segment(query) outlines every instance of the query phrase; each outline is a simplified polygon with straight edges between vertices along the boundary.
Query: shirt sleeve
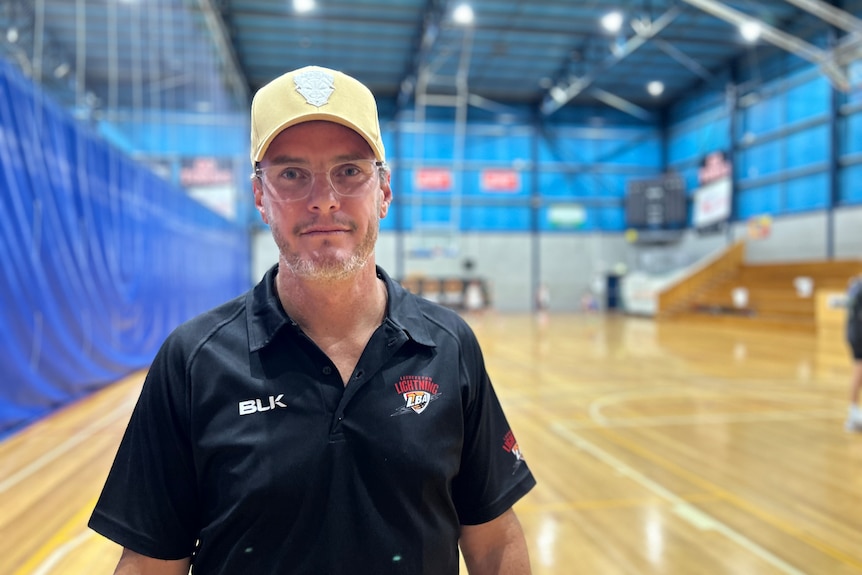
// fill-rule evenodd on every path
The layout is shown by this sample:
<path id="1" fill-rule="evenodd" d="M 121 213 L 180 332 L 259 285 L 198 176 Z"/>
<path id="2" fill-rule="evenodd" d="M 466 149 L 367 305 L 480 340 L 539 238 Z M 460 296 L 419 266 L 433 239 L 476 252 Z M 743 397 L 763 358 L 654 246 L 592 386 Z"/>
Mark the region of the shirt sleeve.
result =
<path id="1" fill-rule="evenodd" d="M 89 522 L 89 527 L 121 545 L 145 556 L 168 560 L 182 559 L 192 554 L 197 537 L 198 500 L 190 437 L 188 388 L 185 373 L 185 356 L 174 333 L 163 345 L 153 362 L 100 497 Z"/>
<path id="2" fill-rule="evenodd" d="M 453 482 L 453 495 L 460 522 L 464 525 L 474 525 L 484 523 L 498 517 L 537 484 L 521 452 L 514 434 L 509 425 L 485 368 L 483 356 L 473 333 L 465 326 L 466 333 L 462 337 L 462 368 L 467 378 L 463 392 L 466 396 L 465 413 L 464 442 L 460 472 Z"/>

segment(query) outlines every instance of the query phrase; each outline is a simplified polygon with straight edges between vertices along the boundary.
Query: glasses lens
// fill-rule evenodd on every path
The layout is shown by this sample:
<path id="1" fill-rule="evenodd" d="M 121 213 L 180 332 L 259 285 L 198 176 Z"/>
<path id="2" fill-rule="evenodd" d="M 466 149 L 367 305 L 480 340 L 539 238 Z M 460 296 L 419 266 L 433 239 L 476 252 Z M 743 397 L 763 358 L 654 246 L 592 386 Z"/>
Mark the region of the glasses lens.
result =
<path id="1" fill-rule="evenodd" d="M 367 187 L 368 183 L 373 179 L 377 170 L 376 162 L 367 160 L 343 163 L 333 166 L 329 173 L 331 183 L 336 192 L 343 196 L 353 196 L 361 194 Z"/>
<path id="2" fill-rule="evenodd" d="M 260 168 L 260 173 L 266 181 L 273 193 L 274 199 L 278 201 L 298 201 L 307 198 L 313 187 L 316 173 L 303 167 L 279 165 Z M 334 165 L 328 171 L 329 182 L 333 190 L 340 196 L 356 196 L 362 194 L 375 178 L 378 170 L 376 160 L 357 160 Z"/>
<path id="3" fill-rule="evenodd" d="M 314 176 L 313 172 L 304 168 L 284 165 L 276 165 L 260 169 L 262 175 L 272 192 L 273 199 L 280 201 L 294 201 L 303 199 L 311 189 Z"/>

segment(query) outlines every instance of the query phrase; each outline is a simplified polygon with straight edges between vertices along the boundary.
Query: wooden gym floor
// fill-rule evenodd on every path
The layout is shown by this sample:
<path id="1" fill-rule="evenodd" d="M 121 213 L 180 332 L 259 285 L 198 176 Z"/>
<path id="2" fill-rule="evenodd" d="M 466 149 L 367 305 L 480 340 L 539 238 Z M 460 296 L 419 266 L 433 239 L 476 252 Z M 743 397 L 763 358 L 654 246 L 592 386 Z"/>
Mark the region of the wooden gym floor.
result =
<path id="1" fill-rule="evenodd" d="M 490 314 L 469 319 L 482 341 L 488 367 L 523 452 L 540 484 L 515 507 L 527 534 L 534 574 L 673 575 L 756 574 L 862 575 L 862 435 L 844 432 L 850 357 L 840 341 L 824 345 L 814 334 L 755 331 L 705 324 L 657 323 L 649 319 L 594 315 L 515 316 Z M 0 443 L 0 573 L 12 575 L 110 574 L 120 549 L 85 526 L 141 385 L 142 374 L 136 374 Z"/>

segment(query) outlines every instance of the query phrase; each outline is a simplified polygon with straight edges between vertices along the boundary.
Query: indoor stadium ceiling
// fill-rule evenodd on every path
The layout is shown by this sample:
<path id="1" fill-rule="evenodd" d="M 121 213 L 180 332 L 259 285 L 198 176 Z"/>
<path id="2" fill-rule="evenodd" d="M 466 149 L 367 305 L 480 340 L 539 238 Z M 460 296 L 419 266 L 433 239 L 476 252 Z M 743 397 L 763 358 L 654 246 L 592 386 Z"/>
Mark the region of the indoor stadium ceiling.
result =
<path id="1" fill-rule="evenodd" d="M 811 33 L 833 27 L 845 60 L 858 57 L 862 34 L 862 0 L 824 2 L 820 0 L 508 0 L 240 0 L 2 0 L 0 30 L 6 29 L 5 53 L 47 83 L 65 82 L 80 103 L 120 109 L 132 107 L 218 111 L 230 106 L 245 110 L 249 94 L 283 71 L 311 63 L 343 70 L 367 83 L 379 98 L 401 108 L 412 105 L 416 95 L 466 95 L 471 105 L 504 111 L 507 105 L 528 104 L 547 117 L 563 107 L 600 103 L 644 118 L 686 95 L 694 87 L 713 81 L 720 90 L 728 69 L 743 61 L 750 71 L 766 51 L 782 50 L 821 64 L 829 73 L 831 54 L 823 47 L 810 44 Z M 762 23 L 761 38 L 752 44 L 743 39 L 737 25 L 747 19 Z M 608 32 L 599 22 L 614 9 L 623 15 L 619 32 Z M 462 26 L 453 19 L 460 3 L 471 7 L 474 23 Z M 215 101 L 213 82 L 220 82 L 231 102 Z M 663 90 L 658 96 L 648 93 L 649 82 L 662 82 Z M 841 82 L 841 72 L 831 71 L 833 82 Z M 298 10 L 302 4 L 313 5 L 306 13 Z"/>

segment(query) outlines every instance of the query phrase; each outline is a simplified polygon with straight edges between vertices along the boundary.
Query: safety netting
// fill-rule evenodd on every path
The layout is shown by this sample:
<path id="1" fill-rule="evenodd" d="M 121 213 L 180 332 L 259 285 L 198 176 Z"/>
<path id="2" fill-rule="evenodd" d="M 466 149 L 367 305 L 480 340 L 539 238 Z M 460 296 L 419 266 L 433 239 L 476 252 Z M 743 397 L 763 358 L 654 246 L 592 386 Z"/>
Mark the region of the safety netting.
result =
<path id="1" fill-rule="evenodd" d="M 249 236 L 243 228 L 211 211 L 104 141 L 87 126 L 79 123 L 10 64 L 0 60 L 0 317 L 0 438 L 54 410 L 149 364 L 167 334 L 181 322 L 242 292 L 249 284 Z"/>

